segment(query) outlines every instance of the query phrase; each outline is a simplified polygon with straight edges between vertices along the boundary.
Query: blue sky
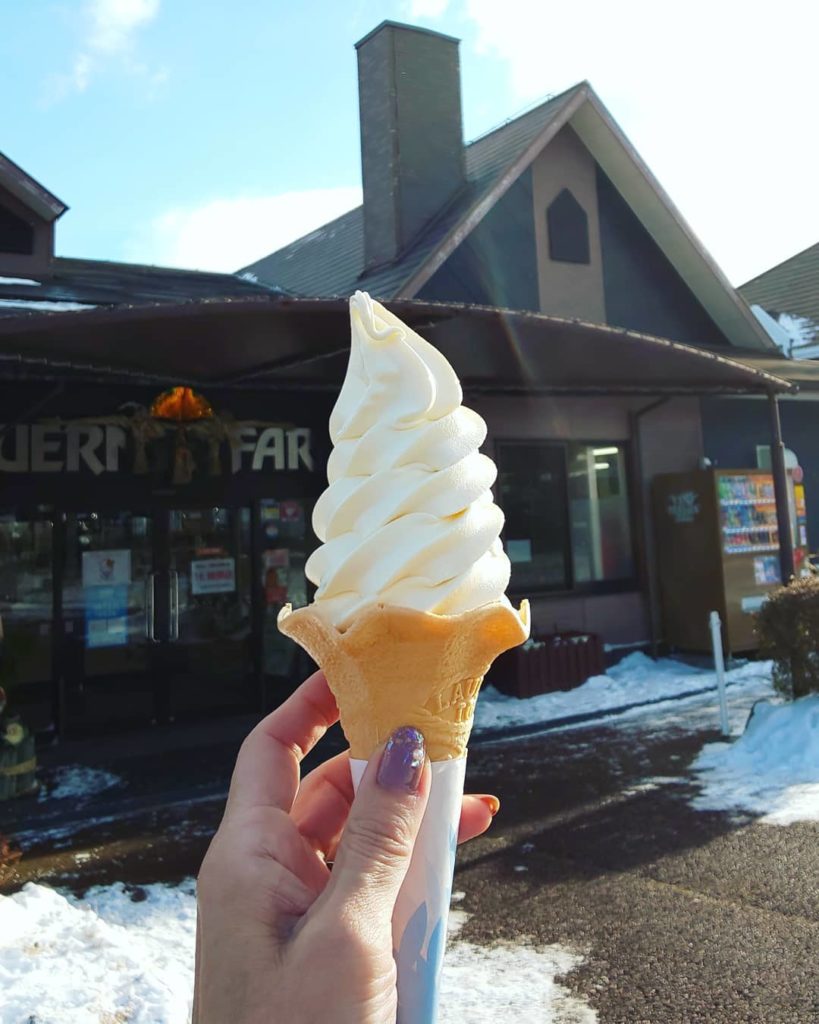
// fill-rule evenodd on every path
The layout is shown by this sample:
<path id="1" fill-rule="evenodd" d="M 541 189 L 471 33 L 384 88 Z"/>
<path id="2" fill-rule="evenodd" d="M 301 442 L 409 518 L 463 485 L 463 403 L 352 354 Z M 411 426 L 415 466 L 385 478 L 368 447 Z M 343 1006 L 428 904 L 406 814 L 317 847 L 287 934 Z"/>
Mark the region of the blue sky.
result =
<path id="1" fill-rule="evenodd" d="M 735 284 L 819 240 L 819 199 L 816 188 L 819 15 L 814 1 L 696 0 L 671 6 L 651 0 L 588 0 L 558 7 L 541 0 L 372 0 L 285 2 L 274 0 L 0 0 L 0 149 L 71 206 L 57 230 L 58 254 L 230 270 L 256 259 L 357 203 L 360 184 L 355 42 L 386 17 L 421 25 L 460 37 L 465 135 L 469 139 L 552 93 L 587 78 L 697 233 Z"/>

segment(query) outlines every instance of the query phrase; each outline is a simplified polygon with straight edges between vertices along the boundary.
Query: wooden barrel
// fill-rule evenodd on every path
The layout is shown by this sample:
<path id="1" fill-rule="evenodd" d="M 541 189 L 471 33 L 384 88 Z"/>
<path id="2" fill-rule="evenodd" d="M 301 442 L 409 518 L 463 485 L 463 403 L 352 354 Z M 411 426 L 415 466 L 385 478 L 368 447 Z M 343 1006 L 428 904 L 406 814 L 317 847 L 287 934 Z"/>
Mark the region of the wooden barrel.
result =
<path id="1" fill-rule="evenodd" d="M 36 758 L 34 737 L 25 730 L 23 738 L 19 742 L 9 743 L 0 737 L 0 800 L 3 800 L 35 792 L 37 788 L 36 773 Z"/>

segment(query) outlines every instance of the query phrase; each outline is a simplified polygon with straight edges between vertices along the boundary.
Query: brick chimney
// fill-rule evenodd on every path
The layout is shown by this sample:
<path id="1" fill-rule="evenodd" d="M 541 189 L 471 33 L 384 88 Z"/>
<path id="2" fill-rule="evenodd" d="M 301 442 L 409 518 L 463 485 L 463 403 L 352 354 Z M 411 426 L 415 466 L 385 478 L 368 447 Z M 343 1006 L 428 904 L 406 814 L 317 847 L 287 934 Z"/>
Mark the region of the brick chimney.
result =
<path id="1" fill-rule="evenodd" d="M 458 40 L 432 31 L 386 21 L 357 43 L 365 235 L 365 264 L 367 269 L 394 260 L 465 183 L 465 168 L 461 106 Z"/>

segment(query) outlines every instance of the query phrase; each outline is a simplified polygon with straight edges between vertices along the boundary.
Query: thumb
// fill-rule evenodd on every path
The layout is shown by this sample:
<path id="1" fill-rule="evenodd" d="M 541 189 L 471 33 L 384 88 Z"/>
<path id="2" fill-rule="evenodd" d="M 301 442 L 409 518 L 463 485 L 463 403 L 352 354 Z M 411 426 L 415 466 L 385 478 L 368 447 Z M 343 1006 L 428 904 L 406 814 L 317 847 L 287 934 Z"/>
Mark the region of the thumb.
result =
<path id="1" fill-rule="evenodd" d="M 430 777 L 423 736 L 416 728 L 402 727 L 392 733 L 384 748 L 371 758 L 359 785 L 335 859 L 332 875 L 326 891 L 327 904 L 341 911 L 344 907 L 366 913 L 373 924 L 389 926 L 398 893 L 408 869 L 414 845 L 427 803 Z"/>

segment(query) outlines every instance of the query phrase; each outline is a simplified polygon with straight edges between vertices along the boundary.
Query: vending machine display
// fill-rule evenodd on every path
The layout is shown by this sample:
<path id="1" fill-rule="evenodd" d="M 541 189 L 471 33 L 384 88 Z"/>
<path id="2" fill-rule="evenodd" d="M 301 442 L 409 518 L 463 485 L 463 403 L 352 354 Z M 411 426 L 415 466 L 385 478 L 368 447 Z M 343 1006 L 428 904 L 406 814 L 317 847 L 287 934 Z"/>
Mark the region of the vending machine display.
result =
<path id="1" fill-rule="evenodd" d="M 755 470 L 707 470 L 657 476 L 654 482 L 654 506 L 660 588 L 665 639 L 672 645 L 690 651 L 709 651 L 708 613 L 713 610 L 720 612 L 726 649 L 734 652 L 755 650 L 754 616 L 772 588 L 781 584 L 778 519 L 772 473 Z M 794 549 L 794 574 L 803 572 L 807 558 L 807 537 L 804 487 L 789 476 L 789 497 Z"/>

